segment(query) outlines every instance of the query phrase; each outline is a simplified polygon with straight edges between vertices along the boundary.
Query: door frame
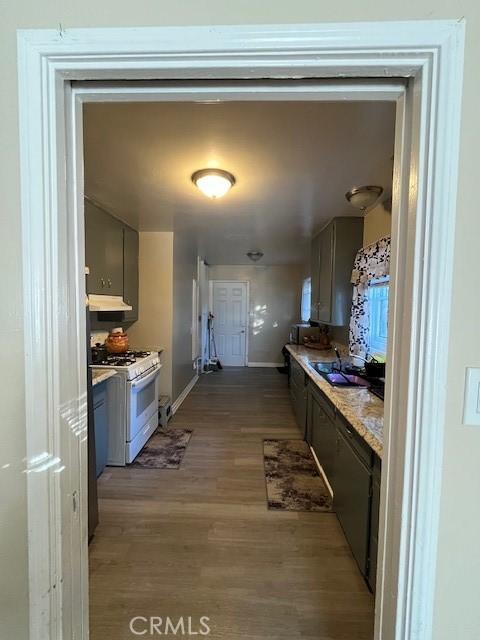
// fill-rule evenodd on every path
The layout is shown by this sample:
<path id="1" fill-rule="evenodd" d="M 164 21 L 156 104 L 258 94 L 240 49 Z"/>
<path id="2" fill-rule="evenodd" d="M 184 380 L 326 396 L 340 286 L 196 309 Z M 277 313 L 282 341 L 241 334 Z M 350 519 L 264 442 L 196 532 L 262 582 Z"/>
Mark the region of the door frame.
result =
<path id="1" fill-rule="evenodd" d="M 241 283 L 246 285 L 246 301 L 245 324 L 246 331 L 245 332 L 245 350 L 244 367 L 249 367 L 249 361 L 248 355 L 249 345 L 249 335 L 250 325 L 249 321 L 250 317 L 250 282 L 247 280 L 236 280 L 214 279 L 209 279 L 209 309 L 213 314 L 213 286 L 215 282 L 224 283 Z"/>
<path id="2" fill-rule="evenodd" d="M 264 83 L 244 99 L 282 99 L 278 95 L 309 99 L 312 81 L 322 79 L 324 99 L 392 99 L 398 105 L 392 222 L 392 292 L 386 398 L 378 582 L 375 639 L 432 640 L 432 628 L 446 397 L 446 378 L 453 265 L 453 230 L 455 221 L 464 43 L 464 20 L 330 24 L 47 30 L 19 30 L 18 51 L 23 244 L 23 270 L 26 413 L 30 623 L 31 637 L 40 640 L 65 637 L 88 638 L 88 561 L 86 514 L 87 392 L 86 388 L 82 177 L 81 112 L 71 81 L 97 81 L 97 89 L 90 88 L 91 100 L 113 96 L 116 82 L 128 80 L 168 81 L 172 91 L 176 80 L 193 80 L 190 95 L 232 96 L 245 83 L 263 79 Z M 136 96 L 154 99 L 151 85 L 136 86 Z M 422 372 L 436 370 L 436 385 L 422 384 Z M 407 83 L 407 92 L 392 98 L 398 77 Z M 169 92 L 159 81 L 156 100 Z M 292 80 L 285 93 L 282 83 Z"/>

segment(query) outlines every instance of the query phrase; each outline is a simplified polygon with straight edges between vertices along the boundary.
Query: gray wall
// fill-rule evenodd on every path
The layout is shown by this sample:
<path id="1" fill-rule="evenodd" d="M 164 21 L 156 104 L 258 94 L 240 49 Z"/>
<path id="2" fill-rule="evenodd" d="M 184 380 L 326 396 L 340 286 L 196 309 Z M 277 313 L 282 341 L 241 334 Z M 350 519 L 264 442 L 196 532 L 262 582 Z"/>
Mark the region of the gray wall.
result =
<path id="1" fill-rule="evenodd" d="M 175 401 L 195 375 L 192 364 L 192 340 L 191 336 L 192 316 L 192 280 L 197 277 L 197 253 L 192 237 L 180 231 L 174 233 L 173 251 L 173 356 L 172 369 L 173 373 L 172 390 L 172 400 Z"/>
<path id="2" fill-rule="evenodd" d="M 173 358 L 172 349 L 173 327 L 173 232 L 140 232 L 139 237 L 139 317 L 137 322 L 132 325 L 128 331 L 130 342 L 136 349 L 155 350 L 163 349 L 161 357 L 162 368 L 160 374 L 159 390 L 161 394 L 172 396 L 172 362 Z"/>
<path id="3" fill-rule="evenodd" d="M 305 271 L 303 266 L 218 265 L 210 267 L 209 274 L 210 280 L 241 280 L 250 281 L 249 327 L 249 346 L 248 359 L 249 363 L 282 363 L 283 359 L 281 353 L 282 348 L 288 340 L 290 325 L 299 321 L 300 315 L 300 303 L 302 279 Z"/>
<path id="4" fill-rule="evenodd" d="M 363 246 L 367 246 L 372 243 L 385 236 L 391 234 L 391 229 L 392 219 L 391 212 L 386 208 L 384 203 L 382 201 L 367 213 L 364 218 L 364 225 Z"/>

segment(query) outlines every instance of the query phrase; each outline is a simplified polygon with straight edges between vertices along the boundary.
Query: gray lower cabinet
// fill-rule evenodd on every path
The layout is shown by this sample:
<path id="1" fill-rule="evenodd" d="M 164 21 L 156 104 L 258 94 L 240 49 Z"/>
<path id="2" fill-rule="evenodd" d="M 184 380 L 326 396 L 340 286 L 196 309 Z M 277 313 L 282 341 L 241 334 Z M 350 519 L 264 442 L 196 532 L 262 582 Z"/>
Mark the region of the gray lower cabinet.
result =
<path id="1" fill-rule="evenodd" d="M 380 504 L 381 468 L 381 461 L 379 457 L 375 455 L 372 476 L 372 488 L 370 529 L 369 550 L 367 573 L 367 581 L 373 593 L 376 589 L 377 557 L 378 553 L 379 510 Z"/>
<path id="2" fill-rule="evenodd" d="M 323 394 L 317 392 L 312 384 L 310 385 L 308 395 L 308 417 L 307 440 L 310 445 L 313 449 L 326 475 L 331 486 L 335 490 L 336 443 L 335 408 Z"/>
<path id="3" fill-rule="evenodd" d="M 123 231 L 123 298 L 126 304 L 132 306 L 132 311 L 128 311 L 124 312 L 124 322 L 133 322 L 138 320 L 139 277 L 139 236 L 137 231 L 129 227 L 125 226 Z"/>
<path id="4" fill-rule="evenodd" d="M 370 501 L 371 471 L 346 438 L 341 430 L 337 428 L 337 449 L 335 483 L 335 488 L 333 502 L 334 510 L 339 520 L 356 561 L 363 575 L 367 575 L 370 527 Z"/>
<path id="5" fill-rule="evenodd" d="M 107 400 L 107 395 L 106 382 L 93 386 L 93 409 L 94 425 L 95 441 L 96 463 L 96 476 L 99 477 L 105 468 L 107 460 L 108 444 L 108 423 Z"/>
<path id="6" fill-rule="evenodd" d="M 336 408 L 324 393 L 311 381 L 297 362 L 291 357 L 290 368 L 290 390 L 293 406 L 297 421 L 301 429 L 305 427 L 305 439 L 314 451 L 333 490 L 333 509 L 339 520 L 356 561 L 362 574 L 374 593 L 376 585 L 381 471 L 381 461 L 371 448 Z"/>
<path id="7" fill-rule="evenodd" d="M 290 394 L 296 421 L 303 436 L 305 434 L 307 418 L 307 377 L 301 366 L 293 359 L 291 359 L 290 366 L 290 374 L 289 378 Z"/>

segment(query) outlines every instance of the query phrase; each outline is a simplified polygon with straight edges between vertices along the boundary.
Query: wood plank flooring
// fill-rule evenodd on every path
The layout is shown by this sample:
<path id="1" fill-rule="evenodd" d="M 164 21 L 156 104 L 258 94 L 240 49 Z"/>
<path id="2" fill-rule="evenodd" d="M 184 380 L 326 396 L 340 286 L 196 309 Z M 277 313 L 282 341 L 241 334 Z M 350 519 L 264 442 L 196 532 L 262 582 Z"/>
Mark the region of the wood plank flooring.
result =
<path id="1" fill-rule="evenodd" d="M 202 377 L 173 419 L 172 426 L 193 428 L 194 432 L 180 470 L 150 470 L 109 467 L 99 480 L 100 524 L 90 548 L 90 616 L 91 640 L 133 640 L 128 621 L 135 616 L 169 618 L 192 617 L 195 630 L 200 616 L 208 616 L 211 640 L 372 640 L 374 601 L 359 573 L 334 513 L 303 513 L 267 511 L 261 440 L 265 438 L 300 438 L 291 408 L 286 377 L 273 369 L 226 369 Z"/>

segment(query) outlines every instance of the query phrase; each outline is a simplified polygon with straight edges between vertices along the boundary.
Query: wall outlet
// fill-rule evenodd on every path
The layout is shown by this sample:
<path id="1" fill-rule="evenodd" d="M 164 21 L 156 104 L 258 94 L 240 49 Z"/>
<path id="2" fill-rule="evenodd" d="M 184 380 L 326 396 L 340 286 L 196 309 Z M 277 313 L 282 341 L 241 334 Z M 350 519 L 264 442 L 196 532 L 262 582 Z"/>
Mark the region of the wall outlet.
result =
<path id="1" fill-rule="evenodd" d="M 463 424 L 471 426 L 480 426 L 480 368 L 467 367 L 466 371 L 464 405 L 463 420 Z"/>

